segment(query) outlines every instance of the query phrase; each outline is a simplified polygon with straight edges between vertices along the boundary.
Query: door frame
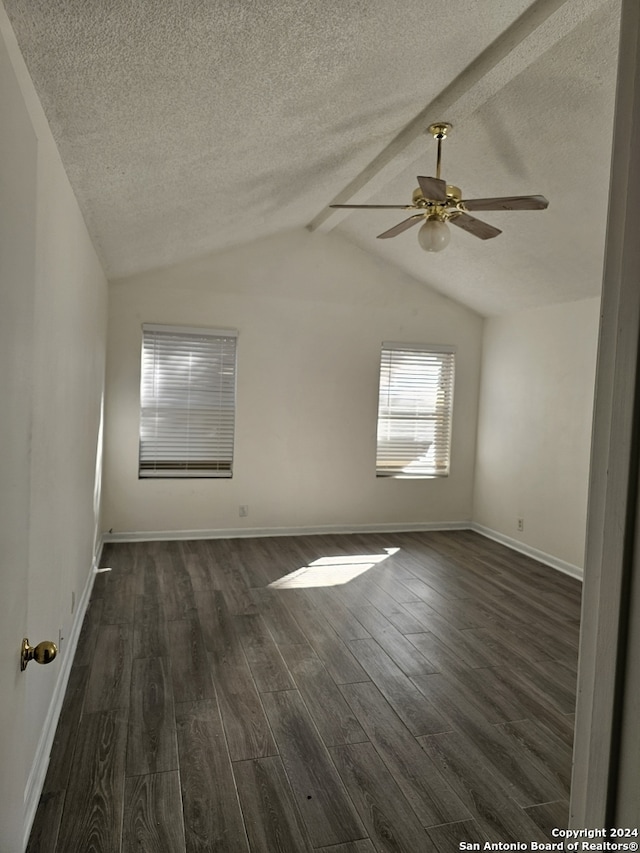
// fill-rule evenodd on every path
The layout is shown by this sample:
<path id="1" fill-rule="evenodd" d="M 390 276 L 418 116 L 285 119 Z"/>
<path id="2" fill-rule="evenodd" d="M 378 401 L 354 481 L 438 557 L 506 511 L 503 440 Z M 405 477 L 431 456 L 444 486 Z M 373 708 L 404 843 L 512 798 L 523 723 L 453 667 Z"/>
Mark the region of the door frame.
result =
<path id="1" fill-rule="evenodd" d="M 640 798 L 638 784 L 640 760 L 633 765 L 628 756 L 640 756 L 640 735 L 630 716 L 640 688 L 640 657 L 632 642 L 640 630 L 640 503 L 638 499 L 640 480 L 640 394 L 638 365 L 640 329 L 640 101 L 640 4 L 635 0 L 621 0 L 622 13 L 611 174 L 593 430 L 577 696 L 573 775 L 571 788 L 570 827 L 591 828 L 621 825 L 620 821 L 636 821 L 629 825 L 637 827 Z"/>

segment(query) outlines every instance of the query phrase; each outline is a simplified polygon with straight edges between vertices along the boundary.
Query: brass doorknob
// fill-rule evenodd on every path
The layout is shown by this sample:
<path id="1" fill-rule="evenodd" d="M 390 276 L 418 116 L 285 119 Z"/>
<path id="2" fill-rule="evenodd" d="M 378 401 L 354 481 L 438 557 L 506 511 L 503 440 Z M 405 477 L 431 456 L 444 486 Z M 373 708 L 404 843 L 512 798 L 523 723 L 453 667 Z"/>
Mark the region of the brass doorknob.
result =
<path id="1" fill-rule="evenodd" d="M 25 670 L 29 661 L 34 660 L 40 664 L 47 664 L 54 660 L 58 651 L 56 644 L 51 641 L 42 641 L 34 647 L 30 646 L 28 638 L 24 638 L 22 642 L 21 651 L 21 662 L 20 667 L 22 672 Z"/>

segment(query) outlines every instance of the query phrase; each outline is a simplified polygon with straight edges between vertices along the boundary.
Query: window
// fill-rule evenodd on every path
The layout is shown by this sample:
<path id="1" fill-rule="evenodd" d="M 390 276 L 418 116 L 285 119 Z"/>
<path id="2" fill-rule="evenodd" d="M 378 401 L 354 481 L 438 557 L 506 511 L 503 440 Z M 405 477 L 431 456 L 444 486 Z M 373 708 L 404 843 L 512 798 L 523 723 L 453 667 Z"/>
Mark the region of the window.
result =
<path id="1" fill-rule="evenodd" d="M 455 351 L 453 347 L 385 342 L 382 346 L 379 392 L 376 475 L 380 477 L 444 477 L 449 475 L 450 441 L 453 396 Z"/>
<path id="2" fill-rule="evenodd" d="M 143 328 L 139 473 L 140 478 L 156 477 L 232 477 L 234 439 L 237 332 L 144 324 Z"/>

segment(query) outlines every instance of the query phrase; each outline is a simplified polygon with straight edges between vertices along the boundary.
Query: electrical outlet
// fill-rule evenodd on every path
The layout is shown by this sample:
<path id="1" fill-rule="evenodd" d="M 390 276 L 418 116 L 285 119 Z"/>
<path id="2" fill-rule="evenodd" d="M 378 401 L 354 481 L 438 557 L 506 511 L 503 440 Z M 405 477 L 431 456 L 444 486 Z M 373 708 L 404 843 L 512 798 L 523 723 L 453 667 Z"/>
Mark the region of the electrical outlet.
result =
<path id="1" fill-rule="evenodd" d="M 239 516 L 242 517 L 247 517 L 249 513 L 249 509 L 248 505 L 240 505 L 239 508 Z"/>
<path id="2" fill-rule="evenodd" d="M 521 533 L 524 529 L 524 519 L 520 517 L 517 520 L 517 530 Z"/>

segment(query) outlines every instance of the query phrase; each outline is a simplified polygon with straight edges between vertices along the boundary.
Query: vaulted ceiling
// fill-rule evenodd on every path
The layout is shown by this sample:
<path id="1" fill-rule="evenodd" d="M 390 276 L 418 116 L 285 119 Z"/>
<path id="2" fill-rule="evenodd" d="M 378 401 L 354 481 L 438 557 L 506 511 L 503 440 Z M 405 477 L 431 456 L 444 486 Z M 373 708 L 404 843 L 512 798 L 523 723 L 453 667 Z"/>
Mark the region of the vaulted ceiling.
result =
<path id="1" fill-rule="evenodd" d="M 619 0 L 217 0 L 104 0 L 3 0 L 95 244 L 110 278 L 163 266 L 295 227 L 335 232 L 486 316 L 594 295 L 600 291 L 608 189 L 619 22 Z M 449 247 L 437 255 L 420 250 L 414 228 L 389 241 L 375 236 L 409 215 L 401 211 L 335 211 L 329 203 L 409 203 L 417 174 L 435 174 L 435 145 L 425 128 L 440 119 L 455 125 L 443 148 L 443 176 L 470 197 L 541 193 L 551 201 L 548 210 L 476 214 L 504 231 L 498 238 L 482 241 L 455 227 Z"/>

